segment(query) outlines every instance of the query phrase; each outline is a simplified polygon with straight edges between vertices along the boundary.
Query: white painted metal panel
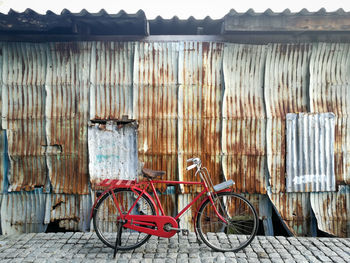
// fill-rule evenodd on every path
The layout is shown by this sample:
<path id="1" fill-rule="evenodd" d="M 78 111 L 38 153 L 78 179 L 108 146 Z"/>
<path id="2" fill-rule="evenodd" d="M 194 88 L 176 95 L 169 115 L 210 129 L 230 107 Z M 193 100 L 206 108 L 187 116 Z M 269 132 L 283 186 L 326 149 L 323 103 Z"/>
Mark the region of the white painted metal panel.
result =
<path id="1" fill-rule="evenodd" d="M 137 149 L 137 145 L 136 128 L 135 124 L 127 124 L 121 127 L 120 127 L 115 123 L 109 122 L 105 125 L 90 125 L 88 129 L 89 162 L 89 167 L 90 181 L 93 189 L 95 188 L 95 184 L 104 179 L 136 179 L 137 175 L 138 160 Z"/>
<path id="2" fill-rule="evenodd" d="M 286 116 L 287 127 L 286 146 L 286 182 L 287 192 L 313 192 L 336 191 L 336 183 L 334 171 L 334 138 L 335 116 L 333 113 L 322 113 L 318 114 L 308 113 L 293 114 L 291 113 Z"/>

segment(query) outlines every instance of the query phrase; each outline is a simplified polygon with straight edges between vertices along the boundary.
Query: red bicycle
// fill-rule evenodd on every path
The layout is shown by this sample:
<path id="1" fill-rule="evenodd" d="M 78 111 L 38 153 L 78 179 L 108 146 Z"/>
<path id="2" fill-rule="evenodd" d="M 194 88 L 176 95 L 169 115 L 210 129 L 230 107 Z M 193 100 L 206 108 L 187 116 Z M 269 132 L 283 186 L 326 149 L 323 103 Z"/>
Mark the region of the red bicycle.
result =
<path id="1" fill-rule="evenodd" d="M 116 251 L 134 249 L 144 244 L 152 235 L 169 238 L 182 230 L 186 235 L 189 230 L 179 228 L 179 221 L 181 216 L 198 200 L 203 196 L 205 197 L 198 206 L 194 222 L 196 235 L 200 237 L 206 245 L 217 251 L 237 251 L 249 245 L 257 233 L 258 225 L 258 216 L 252 204 L 245 198 L 232 192 L 230 187 L 235 183 L 231 180 L 213 186 L 208 170 L 202 164 L 200 158 L 193 158 L 186 161 L 192 163 L 186 170 L 197 168 L 196 174 L 201 178 L 201 182 L 190 182 L 159 180 L 155 179 L 164 175 L 166 172 L 143 169 L 143 174 L 146 179 L 140 182 L 133 180 L 105 180 L 99 185 L 109 187 L 95 202 L 92 209 L 93 224 L 97 235 L 102 242 Z M 193 200 L 174 217 L 165 215 L 154 185 L 155 183 L 172 184 L 201 185 L 204 189 Z M 148 192 L 149 186 L 153 193 L 153 198 Z"/>

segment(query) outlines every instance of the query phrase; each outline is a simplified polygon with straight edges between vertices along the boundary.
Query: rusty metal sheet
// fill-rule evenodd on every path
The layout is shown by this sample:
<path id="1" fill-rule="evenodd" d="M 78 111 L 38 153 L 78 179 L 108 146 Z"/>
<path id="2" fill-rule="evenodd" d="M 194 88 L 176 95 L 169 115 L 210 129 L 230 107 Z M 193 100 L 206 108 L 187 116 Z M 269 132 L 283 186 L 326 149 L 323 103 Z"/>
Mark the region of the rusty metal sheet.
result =
<path id="1" fill-rule="evenodd" d="M 45 108 L 45 88 L 44 86 L 46 74 L 46 56 L 47 46 L 43 44 L 17 43 L 7 43 L 3 45 L 2 53 L 3 59 L 7 63 L 3 63 L 2 70 L 3 83 L 2 88 L 2 98 L 7 98 L 6 102 L 2 100 L 2 127 L 7 130 L 8 153 L 11 161 L 9 175 L 10 191 L 28 190 L 32 190 L 36 187 L 48 186 L 47 173 L 45 159 L 45 147 L 46 143 L 44 114 Z"/>
<path id="2" fill-rule="evenodd" d="M 89 170 L 90 182 L 92 189 L 96 188 L 95 184 L 105 179 L 117 179 L 115 178 L 132 180 L 137 178 L 138 161 L 137 148 L 136 124 L 134 123 L 127 124 L 120 127 L 116 124 L 118 123 L 108 122 L 106 125 L 90 124 L 88 130 L 89 165 Z"/>
<path id="3" fill-rule="evenodd" d="M 201 157 L 203 165 L 207 167 L 212 176 L 214 183 L 222 181 L 220 137 L 221 139 L 221 109 L 223 93 L 222 65 L 223 53 L 223 44 L 211 42 L 181 42 L 179 54 L 179 77 L 178 106 L 178 114 L 179 118 L 178 125 L 178 164 L 179 180 L 190 181 L 194 180 L 198 182 L 199 178 L 194 178 L 194 173 L 184 171 L 187 166 L 186 159 L 194 157 Z M 198 187 L 189 187 L 185 186 L 180 189 L 186 193 L 193 191 L 199 191 Z"/>
<path id="4" fill-rule="evenodd" d="M 9 184 L 9 191 L 32 190 L 37 187 L 44 187 L 47 192 L 50 187 L 47 173 L 45 151 L 46 140 L 45 139 L 45 130 L 44 121 L 39 119 L 33 119 L 31 120 L 8 120 L 7 125 L 8 125 L 7 129 L 8 155 L 10 160 L 10 164 L 8 176 Z"/>
<path id="5" fill-rule="evenodd" d="M 72 43 L 49 43 L 46 83 L 45 85 L 46 91 L 46 109 L 45 113 L 46 117 L 47 144 L 50 149 L 47 154 L 47 162 L 52 188 L 54 193 L 81 194 L 88 194 L 88 160 L 87 137 L 87 126 L 89 115 L 89 104 L 91 44 L 90 42 L 76 42 Z"/>
<path id="6" fill-rule="evenodd" d="M 274 193 L 268 192 L 270 199 L 277 210 L 282 220 L 287 231 L 296 236 L 309 236 L 312 234 L 311 223 L 311 212 L 310 197 L 310 193 Z"/>
<path id="7" fill-rule="evenodd" d="M 339 192 L 327 192 L 311 193 L 310 196 L 311 206 L 314 212 L 315 216 L 317 220 L 317 224 L 319 229 L 325 232 L 338 237 L 350 237 L 350 227 L 349 223 L 350 219 L 350 185 L 343 185 L 339 187 Z"/>
<path id="8" fill-rule="evenodd" d="M 302 112 L 308 111 L 308 69 L 312 48 L 312 44 L 272 44 L 267 46 L 267 51 L 265 67 L 264 92 L 264 96 L 266 105 L 267 124 L 266 131 L 266 140 L 267 162 L 269 174 L 269 185 L 273 193 L 285 192 L 285 174 L 286 168 L 285 164 L 286 132 L 285 117 L 287 113 Z"/>
<path id="9" fill-rule="evenodd" d="M 178 62 L 179 44 L 174 42 L 160 42 L 146 43 L 140 42 L 135 44 L 135 50 L 133 74 L 133 119 L 137 119 L 139 124 L 138 133 L 138 152 L 140 161 L 144 163 L 144 167 L 157 170 L 163 170 L 167 172 L 166 179 L 173 180 L 177 180 L 176 167 L 177 141 L 177 101 L 178 89 L 177 85 L 178 81 Z M 165 185 L 160 185 L 156 187 L 164 192 L 166 187 Z"/>
<path id="10" fill-rule="evenodd" d="M 27 233 L 34 232 L 45 232 L 47 227 L 47 226 L 44 222 L 46 207 L 46 202 L 49 197 L 47 194 L 43 193 L 42 189 L 35 189 L 34 191 L 26 192 L 28 191 L 14 192 L 3 195 L 1 206 L 1 223 L 2 233 L 6 235 Z"/>
<path id="11" fill-rule="evenodd" d="M 91 199 L 91 195 L 85 195 L 55 194 L 51 194 L 49 198 L 50 198 L 50 204 L 48 205 L 50 216 L 50 222 L 58 222 L 59 227 L 63 228 L 69 231 L 88 231 L 90 228 L 90 213 L 92 204 Z"/>
<path id="12" fill-rule="evenodd" d="M 312 44 L 270 44 L 267 49 L 264 90 L 265 94 L 266 108 L 267 117 L 271 118 L 275 117 L 284 118 L 287 113 L 306 112 L 308 111 L 308 69 L 312 48 Z"/>
<path id="13" fill-rule="evenodd" d="M 266 55 L 266 46 L 260 45 L 230 44 L 226 44 L 224 49 L 223 70 L 225 85 L 225 90 L 223 102 L 223 117 L 228 119 L 233 118 L 245 118 L 250 117 L 261 118 L 265 118 L 264 99 L 263 87 L 265 59 Z"/>
<path id="14" fill-rule="evenodd" d="M 286 115 L 287 128 L 286 135 L 286 184 L 287 192 L 313 192 L 336 191 L 336 184 L 334 170 L 334 137 L 335 115 L 332 113 L 300 113 L 298 114 L 290 113 Z"/>
<path id="15" fill-rule="evenodd" d="M 337 43 L 330 44 L 322 43 L 317 43 L 314 46 L 310 63 L 310 108 L 311 112 L 332 112 L 336 115 L 335 140 L 335 169 L 336 179 L 338 183 L 350 183 L 350 143 L 349 127 L 350 127 L 348 115 L 350 111 L 349 96 L 349 77 L 350 55 L 350 45 Z"/>
<path id="16" fill-rule="evenodd" d="M 263 92 L 263 86 L 264 68 L 266 53 L 266 46 L 233 44 L 225 44 L 223 62 L 223 72 L 225 84 L 225 90 L 223 99 L 221 148 L 223 153 L 222 164 L 225 178 L 232 179 L 236 182 L 235 186 L 235 190 L 239 192 L 256 193 L 265 193 L 265 178 L 266 144 L 265 139 L 266 121 Z"/>
<path id="17" fill-rule="evenodd" d="M 139 86 L 161 86 L 176 85 L 178 82 L 177 70 L 178 60 L 178 56 L 179 44 L 175 42 L 137 42 L 135 47 L 134 66 L 133 83 Z"/>
<path id="18" fill-rule="evenodd" d="M 45 107 L 45 86 L 44 88 L 46 73 L 46 45 L 42 44 L 18 43 L 6 43 L 2 49 L 2 55 L 4 62 L 2 68 L 3 83 L 2 90 L 2 97 L 8 99 L 2 103 L 2 110 L 3 128 L 7 127 L 6 120 L 29 119 L 43 119 Z"/>
<path id="19" fill-rule="evenodd" d="M 133 102 L 132 98 L 133 88 L 132 86 L 133 82 L 132 75 L 133 77 L 134 47 L 135 43 L 131 42 L 96 42 L 92 44 L 91 55 L 91 62 L 90 77 L 91 81 L 90 92 L 90 119 L 121 119 L 123 115 L 132 116 L 132 112 Z"/>

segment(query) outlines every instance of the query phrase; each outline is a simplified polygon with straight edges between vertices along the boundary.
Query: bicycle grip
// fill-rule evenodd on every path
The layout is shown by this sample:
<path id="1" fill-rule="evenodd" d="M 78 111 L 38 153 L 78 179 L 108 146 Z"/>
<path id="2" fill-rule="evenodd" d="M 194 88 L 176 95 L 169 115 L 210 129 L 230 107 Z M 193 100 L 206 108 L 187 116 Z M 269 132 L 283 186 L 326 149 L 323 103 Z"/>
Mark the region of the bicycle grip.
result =
<path id="1" fill-rule="evenodd" d="M 194 158 L 191 158 L 186 161 L 188 162 L 193 162 Z"/>
<path id="2" fill-rule="evenodd" d="M 185 169 L 188 171 L 196 167 L 196 164 L 193 164 Z"/>

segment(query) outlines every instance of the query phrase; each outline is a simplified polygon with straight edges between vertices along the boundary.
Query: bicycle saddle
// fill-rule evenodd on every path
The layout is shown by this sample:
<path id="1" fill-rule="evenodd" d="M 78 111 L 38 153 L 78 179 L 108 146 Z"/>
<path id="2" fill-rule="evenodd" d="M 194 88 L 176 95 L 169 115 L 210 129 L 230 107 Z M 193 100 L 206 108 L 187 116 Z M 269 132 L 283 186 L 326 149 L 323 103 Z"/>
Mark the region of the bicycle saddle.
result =
<path id="1" fill-rule="evenodd" d="M 149 178 L 152 179 L 165 175 L 167 173 L 164 171 L 157 171 L 145 168 L 143 168 L 142 171 L 144 176 Z"/>

